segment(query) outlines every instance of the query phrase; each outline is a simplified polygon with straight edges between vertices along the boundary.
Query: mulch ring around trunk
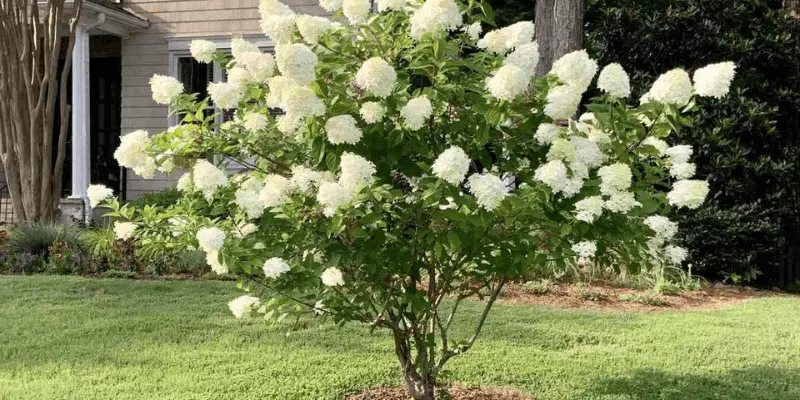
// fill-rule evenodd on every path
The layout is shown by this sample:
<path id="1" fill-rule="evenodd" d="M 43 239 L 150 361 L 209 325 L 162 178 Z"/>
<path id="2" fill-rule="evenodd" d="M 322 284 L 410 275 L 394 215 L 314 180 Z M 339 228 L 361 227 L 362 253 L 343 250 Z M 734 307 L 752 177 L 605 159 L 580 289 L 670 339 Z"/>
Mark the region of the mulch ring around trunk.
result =
<path id="1" fill-rule="evenodd" d="M 502 388 L 490 388 L 474 386 L 455 385 L 450 388 L 450 400 L 535 400 L 532 396 L 524 395 L 514 389 Z M 412 399 L 405 387 L 391 387 L 389 388 L 381 388 L 369 389 L 357 394 L 347 396 L 344 400 L 407 400 Z"/>

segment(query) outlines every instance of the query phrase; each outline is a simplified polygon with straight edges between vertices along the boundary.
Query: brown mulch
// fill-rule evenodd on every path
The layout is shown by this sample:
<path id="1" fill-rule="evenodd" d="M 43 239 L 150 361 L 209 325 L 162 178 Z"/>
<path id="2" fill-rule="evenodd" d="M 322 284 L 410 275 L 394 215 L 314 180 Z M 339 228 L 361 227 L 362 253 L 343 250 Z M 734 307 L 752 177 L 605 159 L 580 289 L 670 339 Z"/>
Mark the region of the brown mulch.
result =
<path id="1" fill-rule="evenodd" d="M 493 388 L 488 388 L 472 386 L 453 385 L 449 391 L 452 400 L 533 400 L 533 397 L 524 395 L 513 389 Z M 405 387 L 391 387 L 389 388 L 378 388 L 366 390 L 360 393 L 345 397 L 345 400 L 409 400 L 410 397 Z"/>
<path id="2" fill-rule="evenodd" d="M 656 295 L 649 291 L 616 286 L 606 282 L 597 282 L 581 288 L 573 284 L 552 284 L 548 292 L 544 294 L 534 294 L 524 290 L 519 284 L 510 284 L 501 296 L 499 302 L 509 304 L 535 304 L 546 305 L 561 308 L 575 308 L 605 310 L 636 310 L 647 311 L 715 309 L 737 304 L 750 299 L 782 295 L 787 294 L 778 291 L 757 289 L 748 287 L 719 284 L 706 284 L 701 290 L 684 292 L 668 295 Z M 645 297 L 651 297 L 661 304 L 647 304 L 647 302 L 627 301 L 620 300 L 620 295 L 639 295 Z"/>

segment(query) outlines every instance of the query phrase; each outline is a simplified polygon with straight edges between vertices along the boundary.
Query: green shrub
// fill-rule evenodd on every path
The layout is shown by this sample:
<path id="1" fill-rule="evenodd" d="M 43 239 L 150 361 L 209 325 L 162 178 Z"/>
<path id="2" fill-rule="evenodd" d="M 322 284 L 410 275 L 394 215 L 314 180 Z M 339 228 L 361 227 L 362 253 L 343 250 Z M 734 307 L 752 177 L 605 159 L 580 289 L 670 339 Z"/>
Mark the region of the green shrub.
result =
<path id="1" fill-rule="evenodd" d="M 5 245 L 5 251 L 12 253 L 27 253 L 39 256 L 48 254 L 50 248 L 54 243 L 59 242 L 67 245 L 74 249 L 82 249 L 84 245 L 80 229 L 74 226 L 54 223 L 34 223 L 15 228 L 10 231 L 9 238 Z"/>
<path id="2" fill-rule="evenodd" d="M 657 296 L 651 294 L 633 293 L 635 294 L 622 293 L 617 296 L 620 301 L 637 303 L 659 307 L 668 305 L 668 303 L 661 299 Z"/>
<path id="3" fill-rule="evenodd" d="M 788 16 L 779 0 L 589 0 L 586 16 L 587 48 L 604 63 L 620 62 L 632 76 L 634 96 L 640 96 L 661 73 L 677 64 L 691 70 L 711 62 L 730 59 L 739 65 L 730 95 L 720 102 L 714 100 L 714 107 L 704 107 L 695 119 L 693 129 L 682 130 L 674 140 L 693 145 L 697 156 L 698 177 L 710 181 L 711 201 L 695 212 L 686 213 L 679 219 L 684 247 L 691 250 L 690 258 L 702 275 L 717 279 L 729 276 L 752 277 L 754 269 L 759 268 L 765 281 L 775 281 L 786 246 L 799 241 L 800 211 L 800 112 L 800 22 Z M 701 105 L 709 100 L 700 99 Z"/>
<path id="4" fill-rule="evenodd" d="M 179 191 L 175 189 L 167 189 L 162 191 L 146 193 L 141 195 L 131 202 L 133 206 L 139 209 L 143 208 L 148 205 L 156 207 L 166 207 L 174 204 L 182 197 Z"/>

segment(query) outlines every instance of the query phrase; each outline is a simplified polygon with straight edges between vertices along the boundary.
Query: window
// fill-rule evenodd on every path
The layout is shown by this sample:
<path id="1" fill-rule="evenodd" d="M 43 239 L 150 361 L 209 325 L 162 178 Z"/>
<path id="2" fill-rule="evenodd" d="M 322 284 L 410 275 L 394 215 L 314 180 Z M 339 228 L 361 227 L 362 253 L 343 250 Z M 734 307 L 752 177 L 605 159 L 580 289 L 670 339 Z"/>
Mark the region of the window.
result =
<path id="1" fill-rule="evenodd" d="M 177 67 L 176 77 L 183 85 L 186 93 L 194 93 L 198 94 L 198 100 L 205 99 L 208 95 L 208 84 L 215 81 L 215 77 L 220 75 L 213 64 L 208 64 L 200 63 L 190 56 L 178 56 L 176 69 Z M 214 114 L 215 110 L 213 105 L 209 105 L 204 114 L 208 117 Z M 179 114 L 174 121 L 170 121 L 171 125 L 175 125 L 181 117 Z"/>

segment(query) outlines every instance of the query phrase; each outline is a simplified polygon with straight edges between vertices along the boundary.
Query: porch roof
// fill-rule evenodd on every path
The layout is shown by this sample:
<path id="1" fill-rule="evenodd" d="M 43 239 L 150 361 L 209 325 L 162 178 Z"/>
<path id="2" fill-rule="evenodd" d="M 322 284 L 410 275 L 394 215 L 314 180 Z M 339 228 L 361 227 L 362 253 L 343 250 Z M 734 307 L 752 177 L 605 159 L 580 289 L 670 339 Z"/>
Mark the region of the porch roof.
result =
<path id="1" fill-rule="evenodd" d="M 88 34 L 107 34 L 127 38 L 130 32 L 144 31 L 150 26 L 150 22 L 145 18 L 138 15 L 116 2 L 109 0 L 84 0 L 79 24 L 88 27 Z M 64 6 L 64 12 L 71 12 L 74 8 L 75 4 L 74 0 L 66 0 Z M 39 4 L 42 5 L 46 2 L 40 1 Z"/>

